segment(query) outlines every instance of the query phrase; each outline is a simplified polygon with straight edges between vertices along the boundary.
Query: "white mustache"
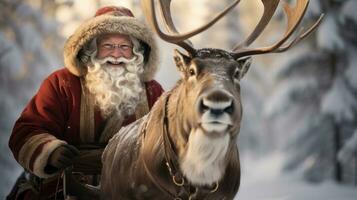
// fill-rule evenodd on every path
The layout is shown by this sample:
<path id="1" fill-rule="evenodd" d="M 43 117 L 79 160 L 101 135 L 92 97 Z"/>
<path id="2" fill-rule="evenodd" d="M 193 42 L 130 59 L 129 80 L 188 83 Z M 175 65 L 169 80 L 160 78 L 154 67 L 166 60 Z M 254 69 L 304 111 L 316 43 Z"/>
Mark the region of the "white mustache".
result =
<path id="1" fill-rule="evenodd" d="M 106 57 L 101 59 L 96 59 L 96 61 L 100 64 L 104 64 L 108 62 L 110 62 L 116 64 L 124 63 L 126 64 L 135 60 L 135 57 L 134 57 L 131 59 L 127 59 L 123 57 L 117 58 L 116 58 L 109 56 L 110 57 Z"/>

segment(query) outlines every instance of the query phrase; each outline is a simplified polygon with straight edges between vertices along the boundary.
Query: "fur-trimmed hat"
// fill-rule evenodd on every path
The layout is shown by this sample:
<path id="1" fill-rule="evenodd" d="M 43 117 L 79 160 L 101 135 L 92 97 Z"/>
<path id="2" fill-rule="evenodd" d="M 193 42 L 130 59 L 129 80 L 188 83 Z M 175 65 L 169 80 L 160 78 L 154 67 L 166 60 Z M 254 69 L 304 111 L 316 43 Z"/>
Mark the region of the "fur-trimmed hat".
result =
<path id="1" fill-rule="evenodd" d="M 153 33 L 145 23 L 140 21 L 136 18 L 134 16 L 130 10 L 124 7 L 109 6 L 101 8 L 96 12 L 95 16 L 86 21 L 80 26 L 76 30 L 73 35 L 71 35 L 65 44 L 64 51 L 64 62 L 67 69 L 76 76 L 82 76 L 86 74 L 87 68 L 83 62 L 78 58 L 78 54 L 83 47 L 100 35 L 111 33 L 118 33 L 132 36 L 138 39 L 143 44 L 145 49 L 144 56 L 144 67 L 143 80 L 146 81 L 152 80 L 158 67 L 158 50 Z"/>

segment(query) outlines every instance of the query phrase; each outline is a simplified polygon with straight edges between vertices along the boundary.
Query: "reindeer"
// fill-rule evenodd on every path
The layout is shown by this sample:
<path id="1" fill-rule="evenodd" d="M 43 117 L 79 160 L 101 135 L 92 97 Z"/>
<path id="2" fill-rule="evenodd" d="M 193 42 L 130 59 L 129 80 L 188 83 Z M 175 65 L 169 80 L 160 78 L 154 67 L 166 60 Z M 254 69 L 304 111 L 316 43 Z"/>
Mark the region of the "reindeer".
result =
<path id="1" fill-rule="evenodd" d="M 240 94 L 240 81 L 249 69 L 252 55 L 284 52 L 307 36 L 320 24 L 323 15 L 307 30 L 299 32 L 292 40 L 288 41 L 303 17 L 308 5 L 309 0 L 297 0 L 296 6 L 292 7 L 285 3 L 283 7 L 288 19 L 286 32 L 283 37 L 272 46 L 256 48 L 247 48 L 262 32 L 269 22 L 277 8 L 280 0 L 261 0 L 264 6 L 264 13 L 252 33 L 241 43 L 235 46 L 232 51 L 211 48 L 195 49 L 189 39 L 210 27 L 237 5 L 240 1 L 236 0 L 208 23 L 190 32 L 180 34 L 174 25 L 171 15 L 170 4 L 172 0 L 159 0 L 156 6 L 154 0 L 142 0 L 142 6 L 146 17 L 155 31 L 162 40 L 182 47 L 188 54 L 175 50 L 174 61 L 182 77 L 172 89 L 164 94 L 156 103 L 148 115 L 128 126 L 121 129 L 109 142 L 102 156 L 103 167 L 102 172 L 101 189 L 102 199 L 133 199 L 137 200 L 146 199 L 164 200 L 171 199 L 234 199 L 240 184 L 240 164 L 237 142 L 242 116 L 242 106 Z M 168 33 L 164 33 L 159 26 L 156 14 L 156 7 L 159 7 L 163 21 Z"/>

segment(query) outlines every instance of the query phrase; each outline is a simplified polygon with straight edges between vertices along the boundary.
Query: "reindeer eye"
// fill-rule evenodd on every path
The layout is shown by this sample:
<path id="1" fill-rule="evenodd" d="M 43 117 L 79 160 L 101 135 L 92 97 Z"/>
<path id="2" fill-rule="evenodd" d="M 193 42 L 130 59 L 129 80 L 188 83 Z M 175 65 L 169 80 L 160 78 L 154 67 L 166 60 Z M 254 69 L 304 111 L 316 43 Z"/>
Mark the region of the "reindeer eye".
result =
<path id="1" fill-rule="evenodd" d="M 194 76 L 195 74 L 195 70 L 191 68 L 190 70 L 189 68 L 189 72 L 190 76 Z"/>

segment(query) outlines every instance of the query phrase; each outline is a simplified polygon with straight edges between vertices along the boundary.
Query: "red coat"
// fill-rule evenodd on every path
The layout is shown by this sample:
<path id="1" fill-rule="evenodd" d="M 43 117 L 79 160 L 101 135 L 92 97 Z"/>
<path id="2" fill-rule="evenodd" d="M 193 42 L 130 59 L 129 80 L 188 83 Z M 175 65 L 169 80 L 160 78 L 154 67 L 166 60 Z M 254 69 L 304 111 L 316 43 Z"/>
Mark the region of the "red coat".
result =
<path id="1" fill-rule="evenodd" d="M 80 138 L 79 130 L 80 118 L 81 92 L 80 78 L 72 74 L 66 69 L 62 69 L 55 72 L 45 79 L 36 95 L 30 101 L 15 124 L 9 141 L 9 145 L 15 158 L 25 169 L 42 178 L 47 178 L 53 176 L 52 174 L 47 174 L 44 170 L 49 155 L 55 148 L 64 143 L 78 145 L 83 143 Z M 155 80 L 145 82 L 148 104 L 150 109 L 163 91 L 162 87 Z M 100 136 L 105 123 L 97 109 L 94 116 L 95 122 L 95 134 L 96 138 Z M 135 121 L 135 116 L 130 116 L 123 121 L 123 126 Z"/>

